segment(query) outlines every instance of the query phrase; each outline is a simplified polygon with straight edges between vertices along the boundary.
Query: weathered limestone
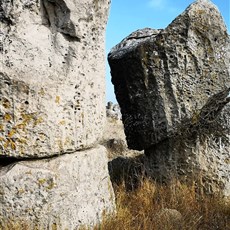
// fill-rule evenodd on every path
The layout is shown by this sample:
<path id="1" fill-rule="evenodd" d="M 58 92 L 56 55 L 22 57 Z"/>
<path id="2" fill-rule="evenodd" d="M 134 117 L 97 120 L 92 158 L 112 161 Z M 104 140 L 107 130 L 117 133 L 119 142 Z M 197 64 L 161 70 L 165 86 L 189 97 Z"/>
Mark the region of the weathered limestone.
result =
<path id="1" fill-rule="evenodd" d="M 229 60 L 230 56 L 227 47 L 229 39 L 225 25 L 221 16 L 217 8 L 210 1 L 197 1 L 189 7 L 179 16 L 164 30 L 159 30 L 145 29 L 134 32 L 112 49 L 108 57 L 114 86 L 117 99 L 120 105 L 128 144 L 130 148 L 140 150 L 145 149 L 175 134 L 179 125 L 186 119 L 195 117 L 197 113 L 203 107 L 210 96 L 219 92 L 226 88 L 230 87 L 229 72 Z"/>
<path id="2" fill-rule="evenodd" d="M 105 83 L 105 68 L 104 35 L 110 0 L 104 0 L 22 0 L 14 1 L 2 0 L 0 4 L 0 34 L 2 42 L 0 48 L 0 172 L 0 229 L 61 230 L 73 230 L 84 224 L 91 226 L 101 220 L 104 214 L 113 211 L 115 207 L 113 190 L 110 182 L 106 149 L 98 144 L 101 138 L 105 119 Z"/>
<path id="3" fill-rule="evenodd" d="M 0 73 L 0 155 L 16 157 L 42 157 L 71 152 L 93 146 L 100 138 L 105 115 L 104 103 L 105 81 L 104 35 L 110 0 L 83 0 L 79 1 L 63 0 L 34 0 L 28 1 L 20 0 L 16 2 L 3 0 L 0 6 L 0 16 L 1 40 L 3 45 L 0 50 L 1 54 Z"/>
<path id="4" fill-rule="evenodd" d="M 217 8 L 209 0 L 199 0 L 191 5 L 164 30 L 145 29 L 134 32 L 112 49 L 108 57 L 114 86 L 117 99 L 121 107 L 122 116 L 128 145 L 131 149 L 145 150 L 146 160 L 145 165 L 149 175 L 161 181 L 169 181 L 176 178 L 189 182 L 196 182 L 200 189 L 208 193 L 220 193 L 226 196 L 230 196 L 230 169 L 229 165 L 230 153 L 230 78 L 229 74 L 230 52 L 230 40 L 223 20 Z"/>
<path id="5" fill-rule="evenodd" d="M 113 210 L 114 206 L 114 196 L 108 172 L 106 151 L 104 147 L 100 146 L 91 149 L 48 159 L 33 161 L 23 161 L 6 166 L 0 170 L 0 229 L 65 229 L 72 230 L 83 224 L 92 225 L 98 222 L 101 218 L 104 212 Z"/>
<path id="6" fill-rule="evenodd" d="M 178 136 L 171 138 L 169 138 L 145 150 L 146 157 L 145 160 L 145 166 L 148 176 L 153 177 L 160 182 L 169 183 L 173 179 L 178 179 L 184 182 L 192 185 L 195 182 L 199 192 L 209 194 L 220 194 L 230 198 L 230 133 L 229 129 L 230 125 L 230 104 L 228 104 L 222 112 L 220 117 L 215 122 L 209 126 L 207 130 L 197 130 L 197 132 L 193 130 L 190 134 L 185 132 Z"/>

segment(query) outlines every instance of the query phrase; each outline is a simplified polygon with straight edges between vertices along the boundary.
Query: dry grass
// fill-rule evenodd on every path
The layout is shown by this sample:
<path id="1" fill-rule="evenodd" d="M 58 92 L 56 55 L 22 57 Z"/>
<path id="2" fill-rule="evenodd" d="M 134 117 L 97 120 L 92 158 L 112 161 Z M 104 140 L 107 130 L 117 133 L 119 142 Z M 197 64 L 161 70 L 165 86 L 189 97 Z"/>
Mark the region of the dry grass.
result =
<path id="1" fill-rule="evenodd" d="M 158 185 L 152 181 L 147 179 L 143 179 L 138 188 L 132 191 L 127 191 L 124 184 L 114 186 L 116 195 L 117 213 L 114 215 L 109 217 L 105 217 L 101 224 L 95 227 L 94 230 L 174 230 L 178 229 L 189 230 L 230 230 L 230 206 L 226 201 L 212 197 L 198 196 L 195 191 L 195 186 L 189 187 L 178 182 L 174 182 L 171 186 Z M 162 215 L 166 209 L 175 209 L 180 212 L 182 216 L 179 217 L 174 214 L 170 215 Z"/>

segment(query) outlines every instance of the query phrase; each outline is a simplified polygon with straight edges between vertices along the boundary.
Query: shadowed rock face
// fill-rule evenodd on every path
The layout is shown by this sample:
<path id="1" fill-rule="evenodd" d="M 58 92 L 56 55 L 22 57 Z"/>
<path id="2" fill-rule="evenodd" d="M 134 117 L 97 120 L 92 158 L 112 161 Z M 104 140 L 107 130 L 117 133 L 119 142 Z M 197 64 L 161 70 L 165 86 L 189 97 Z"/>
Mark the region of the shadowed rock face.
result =
<path id="1" fill-rule="evenodd" d="M 8 1 L 2 0 L 0 8 L 0 15 L 1 39 L 3 45 L 0 49 L 1 60 L 0 77 L 0 155 L 19 158 L 32 157 L 45 157 L 92 147 L 100 139 L 105 117 L 104 101 L 105 97 L 105 67 L 104 44 L 104 33 L 108 14 L 109 0 L 98 1 L 94 0 L 88 1 L 54 0 Z"/>
<path id="2" fill-rule="evenodd" d="M 197 1 L 190 6 L 169 25 L 166 29 L 162 30 L 145 29 L 134 32 L 113 48 L 109 54 L 108 58 L 111 69 L 112 79 L 115 89 L 116 96 L 121 108 L 123 121 L 128 144 L 129 148 L 140 150 L 145 149 L 177 134 L 178 127 L 187 119 L 195 119 L 196 115 L 206 103 L 209 97 L 229 87 L 230 86 L 229 73 L 229 39 L 224 22 L 217 8 L 210 1 Z"/>
<path id="3" fill-rule="evenodd" d="M 148 175 L 162 182 L 169 182 L 173 179 L 177 178 L 186 182 L 198 184 L 200 190 L 209 193 L 220 193 L 226 196 L 230 196 L 229 160 L 230 156 L 230 113 L 230 73 L 230 40 L 223 20 L 217 8 L 208 0 L 199 0 L 191 5 L 164 30 L 155 30 L 147 28 L 134 32 L 112 49 L 108 56 L 116 96 L 120 106 L 128 145 L 130 149 L 145 150 L 145 166 Z"/>

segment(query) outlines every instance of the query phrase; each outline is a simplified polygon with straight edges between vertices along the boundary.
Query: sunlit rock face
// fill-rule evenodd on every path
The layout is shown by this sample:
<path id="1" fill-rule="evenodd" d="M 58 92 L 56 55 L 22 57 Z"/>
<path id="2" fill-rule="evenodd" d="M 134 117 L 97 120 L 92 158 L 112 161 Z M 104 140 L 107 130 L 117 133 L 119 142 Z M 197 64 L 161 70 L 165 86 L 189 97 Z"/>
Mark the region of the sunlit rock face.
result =
<path id="1" fill-rule="evenodd" d="M 2 47 L 1 45 L 0 90 L 0 155 L 16 157 L 45 157 L 90 147 L 100 139 L 105 116 L 104 102 L 105 90 L 105 70 L 104 35 L 110 0 L 99 1 L 91 0 L 72 1 L 68 0 L 53 0 L 9 1 L 3 0 L 0 7 L 0 22 Z"/>
<path id="2" fill-rule="evenodd" d="M 164 30 L 156 30 L 147 28 L 134 32 L 112 49 L 108 56 L 116 96 L 120 106 L 128 145 L 130 149 L 145 150 L 147 174 L 160 181 L 169 182 L 173 179 L 177 178 L 187 182 L 196 184 L 200 190 L 210 194 L 219 193 L 230 197 L 230 169 L 229 165 L 230 151 L 230 113 L 230 78 L 229 74 L 230 58 L 230 38 L 219 10 L 208 0 L 198 0 L 192 4 Z"/>
<path id="3" fill-rule="evenodd" d="M 104 214 L 113 212 L 115 208 L 115 200 L 108 170 L 108 161 L 106 149 L 102 146 L 98 145 L 102 136 L 105 119 L 105 68 L 104 35 L 110 0 L 20 0 L 14 1 L 2 0 L 0 4 L 0 34 L 2 42 L 0 48 L 0 159 L 0 229 L 16 229 L 41 230 L 46 229 L 71 230 L 78 229 L 82 225 L 86 225 L 91 228 L 103 218 Z"/>
<path id="4" fill-rule="evenodd" d="M 30 230 L 37 229 L 58 229 L 62 230 L 67 229 L 71 230 L 78 229 L 79 226 L 84 225 L 92 226 L 98 223 L 101 219 L 104 213 L 108 213 L 114 210 L 114 196 L 108 172 L 106 148 L 100 146 L 91 149 L 61 156 L 50 159 L 45 159 L 34 161 L 25 161 L 6 166 L 0 170 L 0 229 L 26 229 Z"/>

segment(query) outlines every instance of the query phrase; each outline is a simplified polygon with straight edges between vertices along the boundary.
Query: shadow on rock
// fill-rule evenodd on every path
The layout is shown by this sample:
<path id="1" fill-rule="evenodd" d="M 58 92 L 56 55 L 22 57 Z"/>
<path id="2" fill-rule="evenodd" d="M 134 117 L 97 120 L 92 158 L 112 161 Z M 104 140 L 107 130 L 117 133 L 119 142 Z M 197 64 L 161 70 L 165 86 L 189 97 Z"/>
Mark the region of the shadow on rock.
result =
<path id="1" fill-rule="evenodd" d="M 112 160 L 108 163 L 109 172 L 111 180 L 113 184 L 114 185 L 118 185 L 122 183 L 124 183 L 127 190 L 132 190 L 138 187 L 144 176 L 145 177 L 146 176 L 144 164 L 145 155 L 143 154 L 140 155 L 136 157 L 118 157 Z"/>

